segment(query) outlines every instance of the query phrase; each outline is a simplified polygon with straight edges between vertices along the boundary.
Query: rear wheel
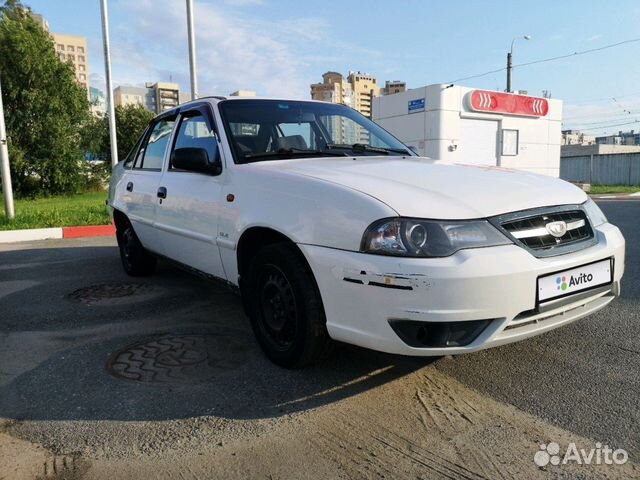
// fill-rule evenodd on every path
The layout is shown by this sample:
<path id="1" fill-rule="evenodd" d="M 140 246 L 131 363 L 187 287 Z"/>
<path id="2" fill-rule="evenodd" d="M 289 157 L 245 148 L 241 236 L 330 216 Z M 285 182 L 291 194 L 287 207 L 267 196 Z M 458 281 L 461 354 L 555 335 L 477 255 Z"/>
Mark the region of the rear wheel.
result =
<path id="1" fill-rule="evenodd" d="M 278 365 L 289 368 L 301 367 L 315 362 L 324 356 L 330 348 L 331 342 L 326 329 L 326 321 L 321 298 L 313 275 L 305 260 L 294 245 L 280 243 L 264 247 L 252 261 L 249 270 L 246 292 L 249 314 L 254 332 L 260 345 L 268 358 Z"/>
<path id="2" fill-rule="evenodd" d="M 119 247 L 122 264 L 126 273 L 131 276 L 144 276 L 151 275 L 155 270 L 157 259 L 143 247 L 129 221 L 126 221 L 117 228 L 116 234 Z"/>

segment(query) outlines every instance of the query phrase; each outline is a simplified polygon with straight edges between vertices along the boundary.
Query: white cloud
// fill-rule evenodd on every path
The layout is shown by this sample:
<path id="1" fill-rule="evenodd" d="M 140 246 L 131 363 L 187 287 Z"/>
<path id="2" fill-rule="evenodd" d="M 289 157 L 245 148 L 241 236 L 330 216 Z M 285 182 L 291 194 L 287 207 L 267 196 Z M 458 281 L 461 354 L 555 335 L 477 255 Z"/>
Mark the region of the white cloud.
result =
<path id="1" fill-rule="evenodd" d="M 238 7 L 248 6 L 263 5 L 265 2 L 262 0 L 224 0 L 224 3 L 233 6 L 240 6 Z"/>
<path id="2" fill-rule="evenodd" d="M 237 89 L 252 89 L 263 95 L 308 98 L 309 82 L 302 73 L 303 67 L 321 62 L 312 55 L 314 51 L 324 51 L 317 44 L 327 37 L 328 24 L 320 19 L 306 17 L 280 23 L 276 26 L 270 22 L 239 16 L 212 5 L 197 2 L 195 6 L 195 19 L 199 88 L 201 94 L 226 94 Z M 129 21 L 126 26 L 112 27 L 112 54 L 114 65 L 114 80 L 116 85 L 126 83 L 139 84 L 145 81 L 168 81 L 170 76 L 187 91 L 189 83 L 189 74 L 185 8 L 183 3 L 177 3 L 173 0 L 141 0 L 119 4 Z M 231 0 L 235 4 L 252 0 Z"/>

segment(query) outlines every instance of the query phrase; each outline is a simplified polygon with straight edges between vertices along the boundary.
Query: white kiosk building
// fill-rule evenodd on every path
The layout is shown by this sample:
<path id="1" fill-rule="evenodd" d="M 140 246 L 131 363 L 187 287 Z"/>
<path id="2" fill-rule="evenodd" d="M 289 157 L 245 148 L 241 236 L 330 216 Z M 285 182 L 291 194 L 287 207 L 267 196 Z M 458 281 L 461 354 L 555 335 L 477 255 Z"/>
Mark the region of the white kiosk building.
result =
<path id="1" fill-rule="evenodd" d="M 562 106 L 561 100 L 484 90 L 452 85 L 436 84 L 386 96 L 375 97 L 373 101 L 373 120 L 392 133 L 407 145 L 415 148 L 419 154 L 448 163 L 478 164 L 519 169 L 559 177 Z"/>

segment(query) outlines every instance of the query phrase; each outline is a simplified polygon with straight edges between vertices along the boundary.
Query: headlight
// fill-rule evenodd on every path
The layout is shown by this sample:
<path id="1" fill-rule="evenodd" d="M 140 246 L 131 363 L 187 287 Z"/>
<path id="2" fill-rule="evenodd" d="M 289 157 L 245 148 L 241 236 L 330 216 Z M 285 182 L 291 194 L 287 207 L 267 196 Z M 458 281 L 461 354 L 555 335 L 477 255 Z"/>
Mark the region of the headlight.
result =
<path id="1" fill-rule="evenodd" d="M 461 249 L 503 245 L 513 243 L 489 223 L 483 220 L 463 221 L 437 221 L 413 219 L 394 218 L 380 220 L 369 226 L 362 238 L 361 251 L 387 255 L 418 257 L 445 257 L 451 255 Z"/>
<path id="2" fill-rule="evenodd" d="M 595 202 L 590 198 L 583 204 L 583 206 L 593 227 L 599 226 L 607 222 L 607 218 Z"/>

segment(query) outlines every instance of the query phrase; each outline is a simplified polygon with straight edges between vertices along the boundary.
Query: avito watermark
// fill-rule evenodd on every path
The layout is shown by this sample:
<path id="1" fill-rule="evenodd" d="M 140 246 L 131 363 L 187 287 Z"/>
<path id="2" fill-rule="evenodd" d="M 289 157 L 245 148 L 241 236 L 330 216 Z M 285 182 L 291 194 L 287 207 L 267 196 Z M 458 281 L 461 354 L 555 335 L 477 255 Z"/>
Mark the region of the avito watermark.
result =
<path id="1" fill-rule="evenodd" d="M 574 464 L 583 465 L 624 465 L 628 460 L 628 453 L 623 449 L 613 449 L 607 445 L 603 445 L 599 442 L 596 443 L 594 448 L 587 449 L 578 447 L 575 443 L 569 443 L 565 451 L 561 452 L 560 444 L 553 442 L 540 445 L 540 449 L 534 456 L 534 463 L 541 468 L 550 464 L 555 466 L 560 465 Z"/>

